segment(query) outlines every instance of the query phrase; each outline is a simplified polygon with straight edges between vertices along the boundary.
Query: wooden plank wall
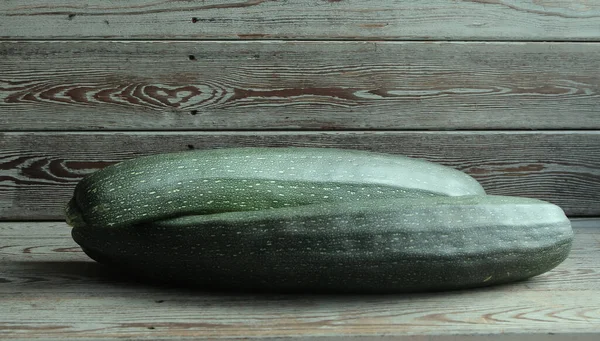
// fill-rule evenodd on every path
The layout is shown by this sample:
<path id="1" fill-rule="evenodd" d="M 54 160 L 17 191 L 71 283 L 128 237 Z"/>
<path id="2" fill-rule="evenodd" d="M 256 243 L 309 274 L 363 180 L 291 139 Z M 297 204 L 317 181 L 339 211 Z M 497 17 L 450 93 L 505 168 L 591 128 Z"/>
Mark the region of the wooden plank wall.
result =
<path id="1" fill-rule="evenodd" d="M 413 0 L 297 0 L 293 1 L 263 0 L 215 0 L 193 1 L 167 0 L 122 0 L 110 1 L 94 0 L 83 2 L 76 0 L 56 0 L 44 2 L 37 0 L 3 0 L 1 7 L 0 38 L 15 39 L 199 39 L 316 39 L 324 40 L 341 39 L 363 40 L 370 39 L 409 40 L 534 40 L 598 41 L 600 3 L 596 0 L 472 0 L 458 1 L 436 0 L 425 1 Z"/>
<path id="2" fill-rule="evenodd" d="M 455 167 L 476 177 L 490 193 L 540 198 L 561 205 L 570 216 L 600 216 L 600 25 L 600 0 L 474 0 L 470 1 L 346 0 L 303 0 L 293 1 L 241 0 L 185 1 L 172 0 L 92 1 L 59 0 L 50 2 L 9 0 L 0 2 L 0 220 L 58 220 L 75 184 L 83 175 L 127 158 L 157 152 L 235 146 L 316 146 L 352 148 L 410 155 Z"/>

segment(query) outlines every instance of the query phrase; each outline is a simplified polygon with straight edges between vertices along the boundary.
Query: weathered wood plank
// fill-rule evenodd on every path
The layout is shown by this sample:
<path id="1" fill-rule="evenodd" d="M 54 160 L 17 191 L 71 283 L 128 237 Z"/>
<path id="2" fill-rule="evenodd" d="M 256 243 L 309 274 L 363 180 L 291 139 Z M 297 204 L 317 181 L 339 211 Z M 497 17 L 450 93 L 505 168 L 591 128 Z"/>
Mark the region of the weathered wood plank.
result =
<path id="1" fill-rule="evenodd" d="M 395 39 L 492 40 L 496 39 L 517 40 L 597 40 L 600 36 L 600 2 L 596 0 L 536 0 L 510 1 L 506 0 L 430 1 L 379 0 L 361 1 L 319 0 L 276 1 L 262 0 L 216 0 L 197 2 L 172 0 L 158 1 L 147 0 L 125 1 L 91 1 L 63 0 L 47 3 L 31 0 L 7 0 L 0 2 L 0 38 L 8 39 L 21 38 L 76 38 L 213 39 Z"/>
<path id="2" fill-rule="evenodd" d="M 0 130 L 171 130 L 376 129 L 600 129 L 600 43 L 539 43 L 357 42 L 229 42 L 225 41 L 195 42 L 162 42 L 13 41 L 0 43 Z"/>
<path id="3" fill-rule="evenodd" d="M 355 340 L 431 340 L 446 341 L 469 340 L 596 340 L 600 334 L 600 255 L 597 251 L 600 240 L 600 220 L 592 227 L 580 227 L 574 222 L 575 237 L 574 248 L 569 258 L 554 270 L 524 282 L 481 289 L 427 294 L 350 296 L 247 294 L 203 292 L 171 287 L 159 287 L 135 282 L 88 259 L 71 239 L 70 230 L 64 223 L 0 223 L 0 234 L 8 234 L 11 238 L 0 240 L 0 337 L 13 340 L 118 339 L 215 339 L 236 340 L 247 338 L 262 340 L 337 340 L 348 338 Z"/>
<path id="4" fill-rule="evenodd" d="M 598 200 L 600 191 L 600 131 L 552 132 L 358 132 L 188 132 L 170 133 L 166 132 L 70 133 L 37 132 L 27 133 L 0 133 L 0 140 L 0 208 L 0 217 L 4 219 L 31 220 L 63 218 L 63 207 L 71 196 L 74 186 L 83 176 L 112 163 L 140 155 L 183 150 L 240 146 L 308 146 L 348 148 L 402 154 L 425 159 L 455 168 L 472 175 L 492 194 L 524 196 L 543 199 L 559 205 L 571 216 L 600 216 Z"/>

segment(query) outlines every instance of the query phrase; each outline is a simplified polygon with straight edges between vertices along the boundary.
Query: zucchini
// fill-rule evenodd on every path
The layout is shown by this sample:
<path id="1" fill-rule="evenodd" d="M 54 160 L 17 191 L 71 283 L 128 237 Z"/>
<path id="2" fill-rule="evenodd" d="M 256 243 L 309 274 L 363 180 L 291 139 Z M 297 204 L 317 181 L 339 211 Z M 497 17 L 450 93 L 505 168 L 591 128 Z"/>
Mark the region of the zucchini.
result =
<path id="1" fill-rule="evenodd" d="M 72 236 L 88 255 L 96 260 L 154 280 L 181 283 L 194 287 L 285 292 L 334 292 L 379 293 L 447 290 L 477 287 L 523 280 L 543 273 L 555 267 L 565 259 L 570 251 L 573 235 L 569 220 L 558 206 L 537 199 L 497 196 L 433 197 L 381 199 L 359 201 L 322 203 L 249 212 L 228 212 L 186 216 L 136 224 L 117 229 L 99 229 L 84 225 L 73 228 Z"/>
<path id="2" fill-rule="evenodd" d="M 323 148 L 230 148 L 226 149 L 202 150 L 163 154 L 141 157 L 109 166 L 86 177 L 78 183 L 66 210 L 67 222 L 73 226 L 120 227 L 179 216 L 241 211 L 255 211 L 327 202 L 406 197 L 481 195 L 485 193 L 480 184 L 467 174 L 451 168 L 422 160 L 400 156 L 360 151 Z"/>

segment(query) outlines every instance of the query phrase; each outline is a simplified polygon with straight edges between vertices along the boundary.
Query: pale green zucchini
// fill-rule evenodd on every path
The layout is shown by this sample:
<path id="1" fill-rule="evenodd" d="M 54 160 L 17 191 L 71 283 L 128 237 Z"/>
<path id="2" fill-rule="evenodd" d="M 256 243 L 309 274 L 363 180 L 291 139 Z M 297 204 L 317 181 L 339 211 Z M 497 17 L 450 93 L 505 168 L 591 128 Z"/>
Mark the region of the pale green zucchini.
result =
<path id="1" fill-rule="evenodd" d="M 161 154 L 137 158 L 109 166 L 86 177 L 78 183 L 66 213 L 68 223 L 74 226 L 118 227 L 180 216 L 240 211 L 255 211 L 285 207 L 292 207 L 318 203 L 409 197 L 478 195 L 486 194 L 480 184 L 463 172 L 427 161 L 395 155 L 326 148 L 230 148 Z"/>

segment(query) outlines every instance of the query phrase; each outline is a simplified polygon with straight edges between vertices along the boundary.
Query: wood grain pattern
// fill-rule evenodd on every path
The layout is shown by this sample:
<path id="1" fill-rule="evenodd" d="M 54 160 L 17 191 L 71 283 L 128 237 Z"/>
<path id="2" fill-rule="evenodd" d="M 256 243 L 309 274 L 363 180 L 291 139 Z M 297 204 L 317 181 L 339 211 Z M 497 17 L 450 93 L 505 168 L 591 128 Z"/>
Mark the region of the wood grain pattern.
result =
<path id="1" fill-rule="evenodd" d="M 55 42 L 22 42 L 0 42 L 0 130 L 178 130 L 391 129 L 600 129 L 600 53 L 600 43 L 528 43 L 366 42 L 130 42 Z"/>
<path id="2" fill-rule="evenodd" d="M 453 167 L 474 176 L 490 194 L 511 195 L 539 198 L 559 205 L 571 216 L 600 216 L 598 197 L 600 190 L 600 131 L 554 132 L 356 132 L 181 132 L 177 133 L 161 132 L 82 132 L 56 133 L 50 132 L 0 133 L 0 215 L 2 219 L 24 220 L 63 219 L 63 208 L 72 194 L 74 186 L 83 176 L 112 163 L 142 155 L 191 149 L 218 148 L 240 146 L 300 146 L 350 148 L 408 155 Z"/>
<path id="3" fill-rule="evenodd" d="M 33 0 L 5 0 L 0 3 L 0 38 L 57 39 L 69 38 L 204 39 L 387 39 L 496 40 L 597 40 L 600 36 L 600 2 L 596 0 L 526 0 L 518 1 L 504 0 L 428 1 L 382 0 L 359 1 L 349 0 L 298 0 L 294 1 L 240 0 L 182 1 L 178 0 L 94 1 L 61 0 L 44 3 Z"/>
<path id="4" fill-rule="evenodd" d="M 592 227 L 579 227 L 574 220 L 575 239 L 573 251 L 568 259 L 552 271 L 524 282 L 481 289 L 428 294 L 352 296 L 243 294 L 193 291 L 172 287 L 159 287 L 132 281 L 122 274 L 94 263 L 84 255 L 70 237 L 70 228 L 63 223 L 0 223 L 0 234 L 8 236 L 0 241 L 0 338 L 15 340 L 116 339 L 213 339 L 238 340 L 246 338 L 261 340 L 340 340 L 345 337 L 354 340 L 435 340 L 441 341 L 474 340 L 596 340 L 600 334 L 600 260 L 597 250 L 600 243 L 600 220 Z"/>

